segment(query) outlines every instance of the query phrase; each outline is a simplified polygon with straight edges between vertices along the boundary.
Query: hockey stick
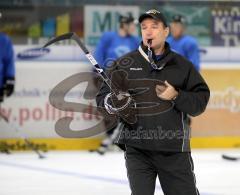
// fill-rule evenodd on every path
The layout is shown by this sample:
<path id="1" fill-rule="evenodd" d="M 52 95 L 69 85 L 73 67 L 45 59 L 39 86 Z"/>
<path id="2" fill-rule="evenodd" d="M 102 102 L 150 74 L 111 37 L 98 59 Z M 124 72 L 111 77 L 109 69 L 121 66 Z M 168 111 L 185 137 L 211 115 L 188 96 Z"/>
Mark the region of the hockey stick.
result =
<path id="1" fill-rule="evenodd" d="M 93 56 L 83 43 L 82 43 L 80 39 L 74 32 L 69 32 L 71 33 L 67 33 L 54 38 L 45 44 L 43 47 L 44 48 L 59 41 L 65 40 L 68 39 L 72 39 L 75 41 L 85 54 L 85 55 L 96 70 L 98 74 L 102 77 L 103 81 L 105 82 L 112 92 L 118 99 L 118 100 L 122 100 L 125 98 L 126 101 L 124 105 L 120 107 L 116 108 L 117 112 L 118 113 L 128 107 L 133 101 L 133 100 L 129 94 L 128 93 L 120 92 L 113 84 L 110 79 L 104 71 L 99 65 Z M 126 119 L 127 116 L 130 123 L 133 123 L 136 121 L 135 114 L 133 118 L 131 118 L 128 114 L 124 117 L 122 114 L 121 116 Z"/>
<path id="2" fill-rule="evenodd" d="M 236 161 L 240 160 L 240 157 L 236 157 L 223 154 L 222 157 L 223 159 L 227 160 Z"/>
<path id="3" fill-rule="evenodd" d="M 45 157 L 45 156 L 39 152 L 37 148 L 35 148 L 31 142 L 25 137 L 27 136 L 24 136 L 21 132 L 21 137 L 29 148 L 37 154 L 40 159 L 46 158 Z M 1 108 L 0 106 L 0 116 L 6 123 L 6 124 L 10 125 L 12 129 L 13 129 L 17 132 L 20 132 L 18 128 L 10 123 L 8 118 L 2 113 Z"/>

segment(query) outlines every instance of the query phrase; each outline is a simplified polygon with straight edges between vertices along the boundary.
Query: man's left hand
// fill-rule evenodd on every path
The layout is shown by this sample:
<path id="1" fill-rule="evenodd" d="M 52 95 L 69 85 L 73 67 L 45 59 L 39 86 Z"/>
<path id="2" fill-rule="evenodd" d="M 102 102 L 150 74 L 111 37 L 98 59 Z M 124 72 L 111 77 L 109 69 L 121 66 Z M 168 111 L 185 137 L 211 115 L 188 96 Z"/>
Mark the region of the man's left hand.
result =
<path id="1" fill-rule="evenodd" d="M 162 99 L 167 100 L 173 100 L 177 97 L 178 93 L 178 91 L 170 84 L 166 81 L 164 82 L 166 86 L 165 87 L 158 85 L 156 85 L 156 88 L 155 88 L 157 96 Z"/>

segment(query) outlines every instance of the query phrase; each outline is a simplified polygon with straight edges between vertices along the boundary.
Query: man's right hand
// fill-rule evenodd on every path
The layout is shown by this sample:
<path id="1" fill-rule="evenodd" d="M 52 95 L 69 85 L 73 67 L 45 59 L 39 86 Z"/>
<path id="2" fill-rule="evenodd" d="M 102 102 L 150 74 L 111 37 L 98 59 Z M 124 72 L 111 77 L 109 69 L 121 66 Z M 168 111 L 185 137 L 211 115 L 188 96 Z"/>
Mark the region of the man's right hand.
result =
<path id="1" fill-rule="evenodd" d="M 135 114 L 133 113 L 131 113 L 131 108 L 134 107 L 134 102 L 132 98 L 129 93 L 123 92 L 122 92 L 117 95 L 113 94 L 112 93 L 107 95 L 104 102 L 104 105 L 106 109 L 109 114 L 115 114 L 117 115 L 128 123 L 130 123 L 131 124 L 136 122 Z"/>
<path id="2" fill-rule="evenodd" d="M 113 114 L 117 114 L 117 113 L 126 109 L 130 106 L 130 104 L 131 98 L 129 93 L 119 93 L 118 95 L 112 94 L 114 93 L 109 93 L 105 98 L 104 105 L 108 112 L 108 113 Z"/>

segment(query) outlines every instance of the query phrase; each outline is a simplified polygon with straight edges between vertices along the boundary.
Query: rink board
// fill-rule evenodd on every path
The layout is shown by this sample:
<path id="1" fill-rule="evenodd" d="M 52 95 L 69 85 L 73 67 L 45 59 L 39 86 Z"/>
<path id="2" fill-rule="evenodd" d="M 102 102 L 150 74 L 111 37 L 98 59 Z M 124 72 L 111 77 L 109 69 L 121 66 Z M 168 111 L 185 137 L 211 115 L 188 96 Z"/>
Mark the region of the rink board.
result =
<path id="1" fill-rule="evenodd" d="M 23 134 L 35 141 L 46 144 L 50 149 L 81 149 L 96 148 L 100 141 L 100 138 L 76 139 L 64 139 L 55 132 L 55 122 L 64 115 L 64 113 L 52 107 L 49 102 L 49 93 L 58 83 L 76 73 L 87 72 L 91 71 L 91 65 L 87 62 L 54 62 L 18 61 L 16 65 L 17 69 L 17 82 L 15 95 L 6 101 L 2 107 L 9 116 L 12 123 L 19 128 L 19 133 L 15 132 L 0 120 L 0 127 L 1 131 L 0 136 L 0 140 L 7 140 L 11 143 L 16 141 Z M 240 129 L 239 125 L 240 117 L 240 85 L 239 81 L 240 71 L 240 63 L 203 63 L 202 74 L 209 85 L 211 92 L 211 97 L 206 111 L 200 116 L 193 118 L 192 131 L 192 146 L 197 148 L 218 147 L 240 147 Z M 90 117 L 83 113 L 77 113 L 75 124 L 76 129 L 81 128 L 89 127 L 98 123 L 100 119 L 94 115 Z M 74 101 L 78 102 L 85 101 L 82 97 L 87 84 L 82 83 L 72 90 L 70 96 L 68 97 L 69 101 Z M 85 102 L 90 106 L 94 106 L 94 100 Z"/>

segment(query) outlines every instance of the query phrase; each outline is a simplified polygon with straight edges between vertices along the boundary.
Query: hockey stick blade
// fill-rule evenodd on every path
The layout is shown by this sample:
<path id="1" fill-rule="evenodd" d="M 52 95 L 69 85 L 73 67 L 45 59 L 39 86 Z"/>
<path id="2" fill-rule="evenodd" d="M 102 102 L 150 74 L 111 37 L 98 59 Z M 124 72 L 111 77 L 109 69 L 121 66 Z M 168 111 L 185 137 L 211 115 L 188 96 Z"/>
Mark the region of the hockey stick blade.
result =
<path id="1" fill-rule="evenodd" d="M 71 32 L 69 33 L 67 33 L 56 37 L 51 40 L 44 45 L 43 48 L 47 47 L 52 44 L 56 43 L 56 42 L 68 39 L 71 39 L 72 37 L 75 33 Z"/>
<path id="2" fill-rule="evenodd" d="M 30 149 L 38 155 L 39 159 L 47 158 L 45 156 L 38 151 L 39 150 L 33 147 L 31 142 L 24 136 L 22 134 L 22 138 L 26 144 L 29 148 Z M 0 111 L 0 118 L 1 118 L 8 124 L 10 124 L 10 122 L 8 118 L 1 112 L 1 108 Z M 15 129 L 16 132 L 19 132 L 19 129 L 15 126 L 12 125 L 11 127 L 14 129 Z"/>
<path id="3" fill-rule="evenodd" d="M 86 54 L 90 53 L 89 52 L 87 48 L 85 46 L 81 41 L 77 35 L 73 32 L 69 32 L 69 33 L 64 34 L 56 37 L 51 40 L 44 45 L 43 48 L 49 47 L 48 46 L 53 44 L 59 41 L 65 40 L 72 39 L 77 42 L 77 43 L 84 52 Z"/>
<path id="4" fill-rule="evenodd" d="M 240 157 L 235 157 L 223 154 L 222 157 L 223 159 L 228 160 L 235 161 L 240 160 Z"/>
<path id="5" fill-rule="evenodd" d="M 42 159 L 47 157 L 45 156 L 39 152 L 39 150 L 33 146 L 31 142 L 26 138 L 24 138 L 25 143 L 27 144 L 30 149 L 31 149 L 38 155 L 39 159 Z"/>

